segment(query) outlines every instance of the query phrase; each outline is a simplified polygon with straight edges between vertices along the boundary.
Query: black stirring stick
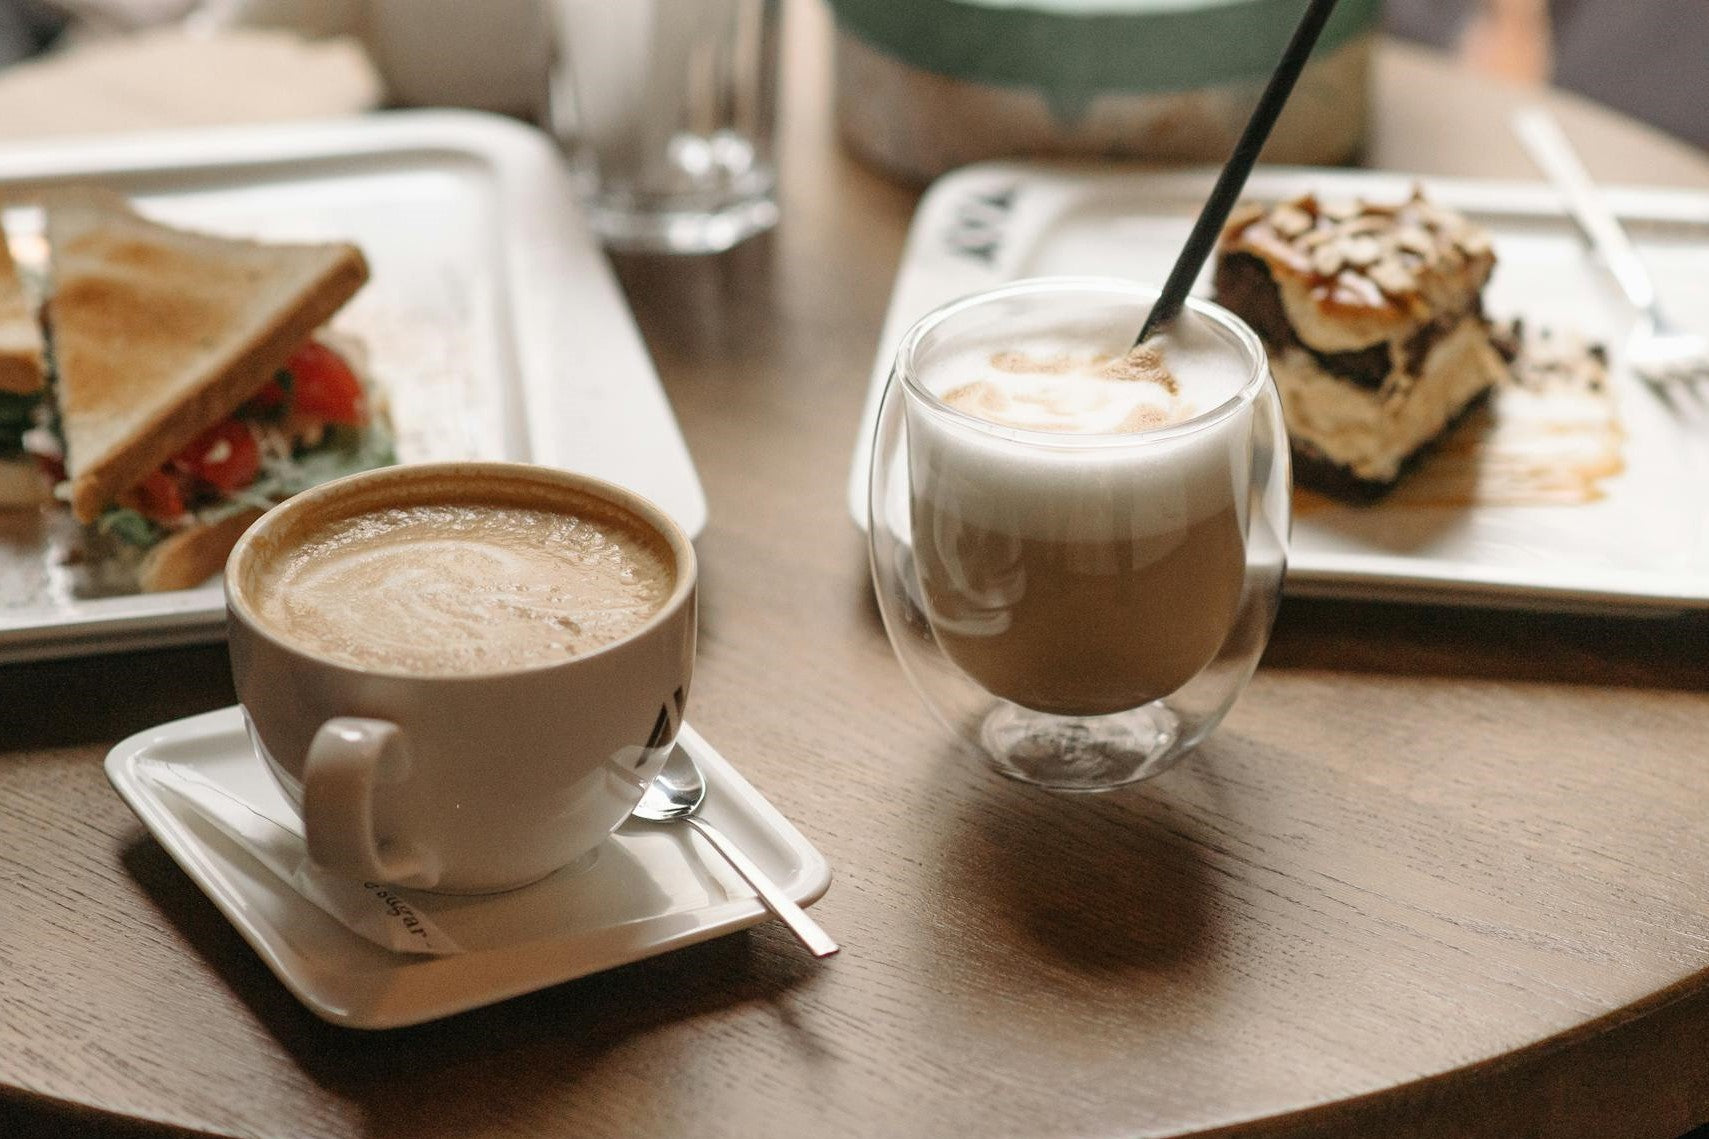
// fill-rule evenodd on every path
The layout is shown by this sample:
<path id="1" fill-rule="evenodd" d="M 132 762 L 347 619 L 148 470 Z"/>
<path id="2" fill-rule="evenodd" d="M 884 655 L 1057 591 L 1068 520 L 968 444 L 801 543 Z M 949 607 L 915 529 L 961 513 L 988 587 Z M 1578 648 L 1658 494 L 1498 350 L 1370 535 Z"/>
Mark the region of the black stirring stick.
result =
<path id="1" fill-rule="evenodd" d="M 1135 342 L 1136 347 L 1176 318 L 1232 209 L 1337 0 L 1311 0 L 1278 65 L 1224 167 Z"/>

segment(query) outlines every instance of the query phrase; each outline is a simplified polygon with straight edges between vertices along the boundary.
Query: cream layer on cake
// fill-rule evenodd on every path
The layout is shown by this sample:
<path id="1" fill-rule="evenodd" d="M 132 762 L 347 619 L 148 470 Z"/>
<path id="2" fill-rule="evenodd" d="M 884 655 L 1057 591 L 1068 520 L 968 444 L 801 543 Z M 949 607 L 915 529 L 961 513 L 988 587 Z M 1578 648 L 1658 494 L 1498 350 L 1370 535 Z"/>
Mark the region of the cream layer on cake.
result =
<path id="1" fill-rule="evenodd" d="M 1441 433 L 1466 407 L 1490 388 L 1507 366 L 1491 345 L 1482 320 L 1467 318 L 1438 340 L 1426 355 L 1414 382 L 1400 388 L 1375 390 L 1356 385 L 1324 372 L 1308 352 L 1292 346 L 1272 356 L 1272 370 L 1282 399 L 1289 432 L 1295 444 L 1369 482 L 1393 482 L 1407 458 Z"/>

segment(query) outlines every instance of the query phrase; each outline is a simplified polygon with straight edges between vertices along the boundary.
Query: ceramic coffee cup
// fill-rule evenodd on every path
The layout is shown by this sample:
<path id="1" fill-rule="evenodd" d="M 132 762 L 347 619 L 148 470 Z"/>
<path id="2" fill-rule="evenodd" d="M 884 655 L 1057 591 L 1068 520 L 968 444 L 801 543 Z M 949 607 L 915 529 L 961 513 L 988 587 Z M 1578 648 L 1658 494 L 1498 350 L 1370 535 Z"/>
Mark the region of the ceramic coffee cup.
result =
<path id="1" fill-rule="evenodd" d="M 257 752 L 302 815 L 310 856 L 327 869 L 367 880 L 455 893 L 491 892 L 528 884 L 590 855 L 637 803 L 675 741 L 690 681 L 695 645 L 697 568 L 690 539 L 661 509 L 632 492 L 587 476 L 515 463 L 451 463 L 384 468 L 312 488 L 269 512 L 237 543 L 225 572 L 231 659 L 236 688 Z M 651 584 L 646 605 L 614 633 L 601 625 L 608 602 L 580 582 L 588 569 L 573 559 L 562 568 L 550 555 L 583 539 L 591 526 L 605 534 L 588 564 L 619 557 L 619 577 Z M 485 527 L 511 536 L 497 553 L 483 547 Z M 560 644 L 552 631 L 561 626 L 592 644 Z"/>

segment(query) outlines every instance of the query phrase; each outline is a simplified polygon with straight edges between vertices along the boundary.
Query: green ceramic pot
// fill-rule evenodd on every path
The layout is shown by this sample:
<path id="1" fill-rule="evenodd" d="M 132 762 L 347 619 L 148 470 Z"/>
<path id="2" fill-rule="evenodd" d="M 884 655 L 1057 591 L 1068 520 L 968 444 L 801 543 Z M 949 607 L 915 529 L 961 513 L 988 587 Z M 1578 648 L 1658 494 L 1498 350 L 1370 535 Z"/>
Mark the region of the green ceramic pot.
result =
<path id="1" fill-rule="evenodd" d="M 1214 163 L 1225 155 L 1305 8 L 1305 0 L 830 0 L 838 25 L 838 101 L 844 133 L 857 150 L 897 173 L 923 179 L 978 158 L 1035 154 L 1067 154 Z M 1338 162 L 1350 158 L 1363 140 L 1370 41 L 1380 13 L 1380 0 L 1340 0 L 1274 136 L 1270 159 L 1297 162 Z"/>

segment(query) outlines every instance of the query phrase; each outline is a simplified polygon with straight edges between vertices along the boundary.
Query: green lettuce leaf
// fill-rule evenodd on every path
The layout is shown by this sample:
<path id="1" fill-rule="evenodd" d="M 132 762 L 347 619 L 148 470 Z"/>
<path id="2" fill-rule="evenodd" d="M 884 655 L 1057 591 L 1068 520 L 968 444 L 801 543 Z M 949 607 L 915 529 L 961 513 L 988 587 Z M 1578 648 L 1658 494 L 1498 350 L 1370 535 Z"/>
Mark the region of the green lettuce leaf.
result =
<path id="1" fill-rule="evenodd" d="M 396 463 L 395 445 L 389 426 L 383 419 L 377 418 L 365 428 L 330 427 L 317 446 L 301 450 L 287 459 L 267 461 L 254 483 L 225 500 L 198 511 L 198 520 L 210 525 L 249 508 L 265 510 L 310 487 L 358 472 Z"/>
<path id="2" fill-rule="evenodd" d="M 12 457 L 22 452 L 22 435 L 36 424 L 36 410 L 42 400 L 39 393 L 24 395 L 0 391 L 0 457 Z"/>
<path id="3" fill-rule="evenodd" d="M 165 537 L 165 529 L 153 522 L 137 511 L 123 507 L 111 507 L 96 520 L 95 526 L 99 532 L 120 542 L 138 549 L 147 549 Z"/>

